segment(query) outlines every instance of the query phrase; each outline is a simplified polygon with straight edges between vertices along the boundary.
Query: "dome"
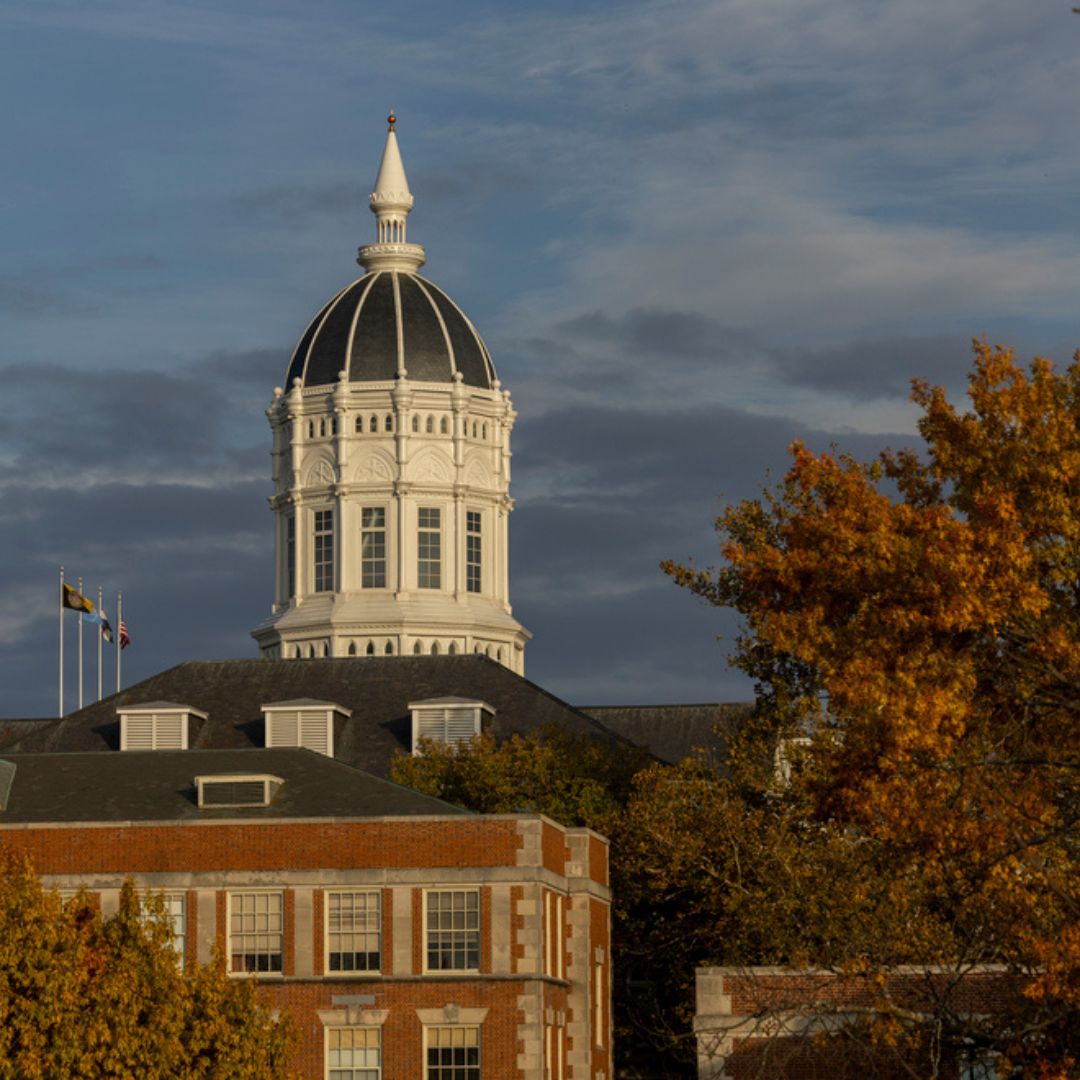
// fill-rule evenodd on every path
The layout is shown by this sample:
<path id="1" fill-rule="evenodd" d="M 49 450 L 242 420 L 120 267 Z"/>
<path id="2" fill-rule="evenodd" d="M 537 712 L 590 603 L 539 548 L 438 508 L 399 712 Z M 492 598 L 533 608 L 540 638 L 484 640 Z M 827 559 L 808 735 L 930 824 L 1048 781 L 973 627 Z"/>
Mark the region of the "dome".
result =
<path id="1" fill-rule="evenodd" d="M 285 386 L 290 389 L 298 378 L 302 388 L 336 383 L 342 370 L 350 382 L 387 382 L 406 374 L 410 380 L 451 383 L 459 371 L 465 385 L 492 390 L 496 376 L 488 350 L 467 317 L 441 289 L 417 274 L 399 269 L 371 270 L 345 287 L 323 307 L 305 331 L 290 361 Z"/>

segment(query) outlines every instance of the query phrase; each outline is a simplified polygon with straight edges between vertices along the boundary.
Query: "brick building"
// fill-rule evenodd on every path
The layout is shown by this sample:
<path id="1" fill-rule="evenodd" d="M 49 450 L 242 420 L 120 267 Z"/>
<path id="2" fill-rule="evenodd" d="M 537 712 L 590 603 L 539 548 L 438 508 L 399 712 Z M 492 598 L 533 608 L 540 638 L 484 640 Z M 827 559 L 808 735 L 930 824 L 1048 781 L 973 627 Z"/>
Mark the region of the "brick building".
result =
<path id="1" fill-rule="evenodd" d="M 113 753 L 4 754 L 0 762 L 0 844 L 29 855 L 49 888 L 91 890 L 106 913 L 115 907 L 125 877 L 165 895 L 182 964 L 206 963 L 218 949 L 235 976 L 257 978 L 272 1004 L 295 1017 L 301 1040 L 296 1064 L 304 1077 L 340 1080 L 606 1080 L 611 1076 L 610 923 L 606 840 L 584 828 L 568 829 L 538 815 L 479 816 L 400 787 L 306 748 L 230 750 L 126 750 Z"/>

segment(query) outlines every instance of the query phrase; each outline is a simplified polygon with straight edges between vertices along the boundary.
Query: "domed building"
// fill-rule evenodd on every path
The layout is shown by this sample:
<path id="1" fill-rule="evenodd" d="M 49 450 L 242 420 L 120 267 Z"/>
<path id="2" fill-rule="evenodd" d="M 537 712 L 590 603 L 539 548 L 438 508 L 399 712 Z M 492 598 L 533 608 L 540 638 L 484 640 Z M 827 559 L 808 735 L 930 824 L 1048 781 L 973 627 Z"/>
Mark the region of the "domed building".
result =
<path id="1" fill-rule="evenodd" d="M 511 433 L 516 415 L 483 341 L 465 314 L 442 290 L 418 273 L 425 261 L 424 247 L 407 241 L 407 218 L 413 204 L 391 115 L 384 153 L 369 205 L 376 218 L 376 241 L 360 247 L 357 260 L 365 272 L 326 303 L 303 333 L 267 413 L 273 433 L 273 509 L 276 520 L 275 598 L 270 616 L 252 632 L 263 658 L 278 659 L 355 656 L 484 654 L 522 675 L 528 633 L 513 617 L 509 601 L 508 538 Z"/>

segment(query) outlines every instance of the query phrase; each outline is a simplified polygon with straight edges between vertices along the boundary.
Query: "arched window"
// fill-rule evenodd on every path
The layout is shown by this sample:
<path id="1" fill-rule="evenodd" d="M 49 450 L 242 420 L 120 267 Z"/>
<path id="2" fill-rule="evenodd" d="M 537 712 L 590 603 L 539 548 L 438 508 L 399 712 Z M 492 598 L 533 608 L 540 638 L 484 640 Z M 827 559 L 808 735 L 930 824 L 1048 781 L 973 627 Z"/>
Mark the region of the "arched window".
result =
<path id="1" fill-rule="evenodd" d="M 348 648 L 348 656 L 356 656 L 357 652 L 356 643 L 351 641 Z"/>
<path id="2" fill-rule="evenodd" d="M 503 650 L 500 646 L 497 651 L 497 658 L 500 663 L 504 662 L 503 661 Z"/>
<path id="3" fill-rule="evenodd" d="M 355 420 L 355 432 L 359 434 L 363 433 L 363 420 L 361 416 L 357 416 Z"/>
<path id="4" fill-rule="evenodd" d="M 440 651 L 439 645 L 437 641 L 432 643 L 430 653 L 433 657 L 439 655 Z"/>
<path id="5" fill-rule="evenodd" d="M 457 648 L 455 643 L 451 643 L 448 648 L 448 655 L 457 655 Z"/>
<path id="6" fill-rule="evenodd" d="M 414 644 L 413 651 L 414 655 L 420 655 L 422 651 L 422 644 L 418 641 Z"/>
<path id="7" fill-rule="evenodd" d="M 477 421 L 474 420 L 472 426 L 472 436 L 475 440 L 478 434 L 478 426 Z"/>
<path id="8" fill-rule="evenodd" d="M 414 414 L 412 418 L 411 427 L 413 433 L 419 433 L 420 427 L 419 415 Z"/>
<path id="9" fill-rule="evenodd" d="M 366 655 L 371 656 L 375 656 L 375 647 L 373 642 L 369 640 L 366 650 Z"/>
<path id="10" fill-rule="evenodd" d="M 479 655 L 483 653 L 483 649 L 481 644 L 477 643 L 474 647 L 474 653 Z"/>
<path id="11" fill-rule="evenodd" d="M 392 414 L 386 414 L 384 424 L 384 428 L 387 433 L 392 433 L 394 429 L 393 417 Z"/>
<path id="12" fill-rule="evenodd" d="M 320 437 L 325 437 L 326 433 L 326 425 L 325 418 L 321 418 L 319 422 L 319 433 Z"/>
<path id="13" fill-rule="evenodd" d="M 449 432 L 448 418 L 444 414 L 440 421 L 440 433 L 444 435 L 448 434 Z"/>
<path id="14" fill-rule="evenodd" d="M 315 649 L 314 645 L 309 645 L 308 652 L 308 658 L 315 658 Z"/>
<path id="15" fill-rule="evenodd" d="M 487 440 L 487 426 L 485 422 L 482 426 L 481 436 L 482 440 Z"/>
<path id="16" fill-rule="evenodd" d="M 492 646 L 488 645 L 485 650 L 485 654 L 488 658 L 492 658 Z"/>
<path id="17" fill-rule="evenodd" d="M 378 432 L 378 417 L 375 415 L 371 415 L 369 422 L 369 432 L 373 433 L 373 434 Z"/>
<path id="18" fill-rule="evenodd" d="M 384 653 L 389 656 L 392 655 L 394 651 L 392 642 L 387 641 L 385 645 Z"/>
<path id="19" fill-rule="evenodd" d="M 297 659 L 302 659 L 302 650 L 300 646 L 296 646 L 294 656 Z"/>
<path id="20" fill-rule="evenodd" d="M 308 438 L 314 438 L 315 428 L 314 421 L 309 421 L 308 428 Z"/>
<path id="21" fill-rule="evenodd" d="M 434 420 L 433 416 L 429 414 L 426 419 L 425 431 L 430 434 L 434 432 Z"/>

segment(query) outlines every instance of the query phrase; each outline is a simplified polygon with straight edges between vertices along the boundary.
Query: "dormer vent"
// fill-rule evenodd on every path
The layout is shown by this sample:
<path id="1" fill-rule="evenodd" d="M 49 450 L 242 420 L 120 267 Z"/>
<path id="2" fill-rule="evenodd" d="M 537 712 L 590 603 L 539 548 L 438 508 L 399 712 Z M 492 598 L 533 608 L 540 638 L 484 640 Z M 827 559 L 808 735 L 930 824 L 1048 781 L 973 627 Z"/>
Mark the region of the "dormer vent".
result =
<path id="1" fill-rule="evenodd" d="M 120 751 L 177 750 L 188 750 L 192 716 L 205 722 L 207 714 L 188 705 L 162 701 L 120 707 L 117 711 L 120 723 Z"/>
<path id="2" fill-rule="evenodd" d="M 284 782 L 282 778 L 269 774 L 236 774 L 198 775 L 195 779 L 199 808 L 265 807 L 269 805 Z"/>
<path id="3" fill-rule="evenodd" d="M 16 765 L 12 762 L 4 760 L 0 760 L 0 811 L 6 810 L 16 770 Z"/>
<path id="4" fill-rule="evenodd" d="M 481 733 L 486 719 L 490 721 L 496 710 L 481 700 L 458 697 L 444 697 L 413 702 L 408 705 L 412 719 L 412 751 L 414 755 L 421 753 L 421 740 L 426 739 L 432 742 L 450 746 L 466 742 Z"/>
<path id="5" fill-rule="evenodd" d="M 265 725 L 265 747 L 270 748 L 291 748 L 302 747 L 330 757 L 334 757 L 335 729 L 351 716 L 351 710 L 332 702 L 305 698 L 262 705 Z"/>

